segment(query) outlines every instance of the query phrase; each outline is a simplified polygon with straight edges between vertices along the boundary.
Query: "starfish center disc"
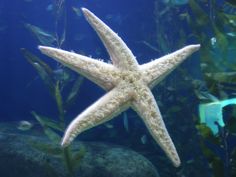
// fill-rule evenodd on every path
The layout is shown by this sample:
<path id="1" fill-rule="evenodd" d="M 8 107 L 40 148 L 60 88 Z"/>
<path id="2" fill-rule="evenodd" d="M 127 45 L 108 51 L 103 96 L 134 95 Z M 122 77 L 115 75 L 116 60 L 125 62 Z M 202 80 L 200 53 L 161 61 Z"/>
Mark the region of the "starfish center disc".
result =
<path id="1" fill-rule="evenodd" d="M 123 71 L 120 76 L 121 82 L 124 82 L 130 84 L 134 84 L 140 81 L 141 79 L 142 81 L 141 73 L 137 71 L 138 72 L 131 71 L 133 72 L 129 71 Z"/>

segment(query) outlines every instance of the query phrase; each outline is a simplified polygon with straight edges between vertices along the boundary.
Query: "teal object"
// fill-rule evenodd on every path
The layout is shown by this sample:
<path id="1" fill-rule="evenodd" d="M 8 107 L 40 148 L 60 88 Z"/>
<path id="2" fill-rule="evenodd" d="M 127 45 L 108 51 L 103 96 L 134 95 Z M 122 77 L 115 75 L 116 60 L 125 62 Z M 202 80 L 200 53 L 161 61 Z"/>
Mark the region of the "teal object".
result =
<path id="1" fill-rule="evenodd" d="M 204 104 L 200 104 L 199 107 L 200 121 L 201 123 L 205 123 L 212 131 L 214 135 L 218 133 L 218 127 L 215 122 L 217 122 L 219 126 L 224 127 L 225 125 L 224 121 L 223 120 L 223 116 L 222 111 L 223 107 L 224 107 L 231 104 L 236 104 L 236 98 L 232 98 L 234 99 L 228 99 L 226 100 L 213 102 Z"/>

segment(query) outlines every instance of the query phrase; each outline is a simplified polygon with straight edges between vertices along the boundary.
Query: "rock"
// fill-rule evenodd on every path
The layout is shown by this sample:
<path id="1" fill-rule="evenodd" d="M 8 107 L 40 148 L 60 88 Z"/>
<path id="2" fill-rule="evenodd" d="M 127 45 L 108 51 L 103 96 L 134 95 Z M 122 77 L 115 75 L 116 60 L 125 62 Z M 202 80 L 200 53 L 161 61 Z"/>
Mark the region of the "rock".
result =
<path id="1" fill-rule="evenodd" d="M 67 169 L 65 163 L 65 158 L 63 158 L 61 148 L 49 142 L 46 138 L 19 134 L 0 133 L 0 174 L 4 177 L 49 177 L 70 177 Z M 151 162 L 141 155 L 133 151 L 120 146 L 98 142 L 76 142 L 73 146 L 73 150 L 84 149 L 84 153 L 81 153 L 79 164 L 74 170 L 75 174 L 73 177 L 159 177 L 159 176 L 155 168 L 151 163 Z M 49 148 L 47 150 L 43 149 L 42 145 Z"/>

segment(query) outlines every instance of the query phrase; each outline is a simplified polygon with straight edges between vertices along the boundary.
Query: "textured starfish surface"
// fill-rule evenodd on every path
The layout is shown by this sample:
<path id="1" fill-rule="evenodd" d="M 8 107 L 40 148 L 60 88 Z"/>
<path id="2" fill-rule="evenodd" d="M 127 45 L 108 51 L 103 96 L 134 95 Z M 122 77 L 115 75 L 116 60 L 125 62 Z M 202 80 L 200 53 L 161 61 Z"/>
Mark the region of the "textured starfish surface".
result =
<path id="1" fill-rule="evenodd" d="M 130 107 L 135 110 L 144 122 L 150 133 L 155 140 L 160 146 L 176 167 L 180 165 L 180 160 L 175 147 L 168 133 L 164 123 L 157 104 L 151 91 L 151 89 L 156 85 L 185 59 L 200 48 L 200 45 L 189 45 L 175 52 L 145 64 L 139 65 L 135 57 L 120 37 L 115 33 L 105 24 L 89 10 L 82 8 L 83 13 L 87 20 L 97 33 L 104 44 L 111 58 L 112 64 L 107 63 L 88 57 L 59 49 L 43 46 L 39 46 L 41 52 L 53 58 L 68 67 L 89 79 L 97 84 L 108 92 L 75 118 L 68 127 L 64 135 L 62 142 L 63 147 L 68 146 L 74 139 L 77 135 L 86 130 L 103 123 L 109 120 Z"/>

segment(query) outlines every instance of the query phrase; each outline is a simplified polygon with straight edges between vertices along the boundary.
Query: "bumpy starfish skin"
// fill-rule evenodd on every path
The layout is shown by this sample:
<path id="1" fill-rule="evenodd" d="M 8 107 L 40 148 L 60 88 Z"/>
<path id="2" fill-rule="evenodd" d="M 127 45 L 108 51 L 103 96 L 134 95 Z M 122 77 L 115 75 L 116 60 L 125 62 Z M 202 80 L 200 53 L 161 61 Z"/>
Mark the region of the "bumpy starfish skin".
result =
<path id="1" fill-rule="evenodd" d="M 135 57 L 130 50 L 118 35 L 115 33 L 89 10 L 82 8 L 83 13 L 88 21 L 95 30 L 103 42 L 112 60 L 112 64 L 110 64 L 84 56 L 62 50 L 49 47 L 39 46 L 41 52 L 53 58 L 94 82 L 109 92 L 103 96 L 74 119 L 67 128 L 62 141 L 62 146 L 68 146 L 74 139 L 77 135 L 84 131 L 107 121 L 111 119 L 123 111 L 130 107 L 134 109 L 138 113 L 145 123 L 150 133 L 176 167 L 180 165 L 180 160 L 174 145 L 168 133 L 153 95 L 150 89 L 156 85 L 175 68 L 185 59 L 194 52 L 198 50 L 201 45 L 189 45 L 175 52 L 145 64 L 139 65 Z"/>

